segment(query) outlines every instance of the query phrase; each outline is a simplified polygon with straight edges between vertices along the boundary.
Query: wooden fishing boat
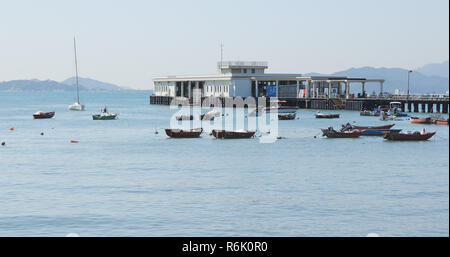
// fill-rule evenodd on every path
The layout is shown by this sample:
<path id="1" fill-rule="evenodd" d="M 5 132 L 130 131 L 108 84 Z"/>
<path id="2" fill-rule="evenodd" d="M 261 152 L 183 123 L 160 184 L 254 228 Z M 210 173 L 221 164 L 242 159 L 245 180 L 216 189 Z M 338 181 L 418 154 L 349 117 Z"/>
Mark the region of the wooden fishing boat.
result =
<path id="1" fill-rule="evenodd" d="M 363 130 L 342 131 L 337 131 L 335 130 L 331 127 L 327 128 L 329 129 L 321 129 L 323 133 L 322 137 L 323 136 L 325 136 L 329 138 L 357 138 L 361 136 L 363 131 Z"/>
<path id="2" fill-rule="evenodd" d="M 449 125 L 449 119 L 435 118 L 431 118 L 433 124 L 440 125 Z"/>
<path id="3" fill-rule="evenodd" d="M 339 118 L 340 116 L 340 114 L 330 114 L 318 113 L 314 116 L 317 118 L 324 118 L 328 119 Z"/>
<path id="4" fill-rule="evenodd" d="M 347 123 L 345 126 L 343 123 L 342 127 L 344 128 L 349 126 L 349 124 L 351 127 L 351 128 L 360 130 L 367 129 L 391 129 L 391 128 L 396 125 L 394 124 L 378 126 L 361 126 L 351 125 L 352 124 Z"/>
<path id="5" fill-rule="evenodd" d="M 285 114 L 278 114 L 278 120 L 294 120 L 296 117 L 296 113 L 289 113 Z"/>
<path id="6" fill-rule="evenodd" d="M 437 133 L 435 132 L 423 133 L 417 132 L 413 132 L 415 133 L 386 133 L 384 137 L 385 139 L 395 141 L 424 141 L 429 139 L 435 135 Z"/>
<path id="7" fill-rule="evenodd" d="M 34 119 L 49 119 L 53 117 L 54 117 L 55 113 L 56 112 L 45 112 L 39 111 L 33 114 L 33 116 Z"/>
<path id="8" fill-rule="evenodd" d="M 220 139 L 244 139 L 253 137 L 256 132 L 257 131 L 236 131 L 216 130 L 212 130 L 212 134 L 215 138 Z"/>
<path id="9" fill-rule="evenodd" d="M 168 137 L 175 138 L 196 138 L 200 136 L 203 131 L 203 128 L 197 128 L 195 129 L 188 130 L 176 129 L 165 129 L 166 134 Z"/>
<path id="10" fill-rule="evenodd" d="M 423 118 L 415 117 L 410 117 L 410 119 L 411 123 L 422 124 L 432 124 L 433 122 L 432 123 L 432 118 L 430 117 Z"/>

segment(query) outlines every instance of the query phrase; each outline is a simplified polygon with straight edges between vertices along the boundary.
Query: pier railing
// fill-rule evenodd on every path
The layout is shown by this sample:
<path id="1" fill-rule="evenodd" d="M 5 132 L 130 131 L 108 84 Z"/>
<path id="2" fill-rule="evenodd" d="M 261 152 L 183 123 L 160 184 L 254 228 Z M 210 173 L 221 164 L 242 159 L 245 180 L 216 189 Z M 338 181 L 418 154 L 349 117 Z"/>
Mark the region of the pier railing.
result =
<path id="1" fill-rule="evenodd" d="M 380 100 L 391 100 L 395 101 L 396 100 L 401 101 L 405 101 L 409 100 L 414 101 L 445 101 L 449 102 L 449 95 L 441 94 L 428 94 L 424 95 L 384 95 L 368 96 L 367 99 Z"/>

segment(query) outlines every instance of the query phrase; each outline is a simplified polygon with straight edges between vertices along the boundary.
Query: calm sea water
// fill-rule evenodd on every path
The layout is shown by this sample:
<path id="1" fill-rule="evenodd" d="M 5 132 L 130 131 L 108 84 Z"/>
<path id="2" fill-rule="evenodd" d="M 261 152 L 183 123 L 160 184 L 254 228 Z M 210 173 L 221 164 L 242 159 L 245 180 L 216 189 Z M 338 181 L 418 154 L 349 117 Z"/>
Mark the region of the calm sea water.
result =
<path id="1" fill-rule="evenodd" d="M 169 116 L 173 111 L 167 106 L 149 105 L 149 92 L 124 92 L 120 93 L 81 93 L 82 100 L 87 106 L 87 112 L 67 111 L 67 105 L 73 102 L 73 93 L 0 93 L 0 141 L 6 141 L 6 146 L 0 148 L 0 236 L 63 236 L 74 232 L 82 236 L 365 236 L 369 233 L 376 233 L 382 236 L 449 236 L 449 126 L 414 125 L 406 121 L 396 121 L 396 128 L 419 130 L 424 126 L 430 131 L 437 131 L 437 136 L 426 142 L 387 142 L 378 137 L 365 137 L 357 139 L 338 139 L 314 138 L 323 127 L 338 126 L 345 122 L 355 122 L 361 125 L 387 124 L 375 117 L 360 117 L 358 112 L 340 111 L 342 117 L 337 120 L 318 120 L 314 118 L 315 110 L 298 110 L 299 120 L 279 122 L 279 135 L 287 138 L 271 144 L 260 144 L 258 139 L 242 140 L 216 140 L 206 134 L 200 139 L 168 139 L 162 129 L 169 124 Z M 106 105 L 113 112 L 119 113 L 119 119 L 114 121 L 93 121 L 91 115 Z M 31 114 L 39 110 L 47 111 L 56 110 L 56 117 L 50 120 L 33 120 Z M 78 140 L 79 144 L 69 144 L 70 139 Z"/>

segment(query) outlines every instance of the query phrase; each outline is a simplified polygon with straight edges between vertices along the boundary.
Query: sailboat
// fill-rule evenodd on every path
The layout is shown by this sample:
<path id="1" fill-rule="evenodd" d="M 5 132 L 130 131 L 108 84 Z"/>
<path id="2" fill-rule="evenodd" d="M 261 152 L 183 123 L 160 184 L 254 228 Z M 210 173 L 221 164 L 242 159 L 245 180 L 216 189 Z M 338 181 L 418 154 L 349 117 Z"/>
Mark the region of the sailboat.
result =
<path id="1" fill-rule="evenodd" d="M 76 79 L 76 89 L 77 95 L 76 102 L 68 106 L 69 110 L 80 111 L 84 111 L 85 109 L 85 105 L 81 104 L 79 98 L 79 87 L 78 78 L 77 61 L 76 44 L 75 37 L 74 40 L 74 45 L 75 61 Z"/>

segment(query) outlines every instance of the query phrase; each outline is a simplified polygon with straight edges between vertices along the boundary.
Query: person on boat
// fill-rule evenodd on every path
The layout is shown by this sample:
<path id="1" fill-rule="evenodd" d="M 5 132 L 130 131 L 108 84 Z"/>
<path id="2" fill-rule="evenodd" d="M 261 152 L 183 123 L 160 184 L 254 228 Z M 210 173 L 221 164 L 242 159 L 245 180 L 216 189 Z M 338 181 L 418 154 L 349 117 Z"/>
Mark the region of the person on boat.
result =
<path id="1" fill-rule="evenodd" d="M 421 133 L 422 135 L 426 134 L 425 129 L 426 128 L 422 128 Z"/>

